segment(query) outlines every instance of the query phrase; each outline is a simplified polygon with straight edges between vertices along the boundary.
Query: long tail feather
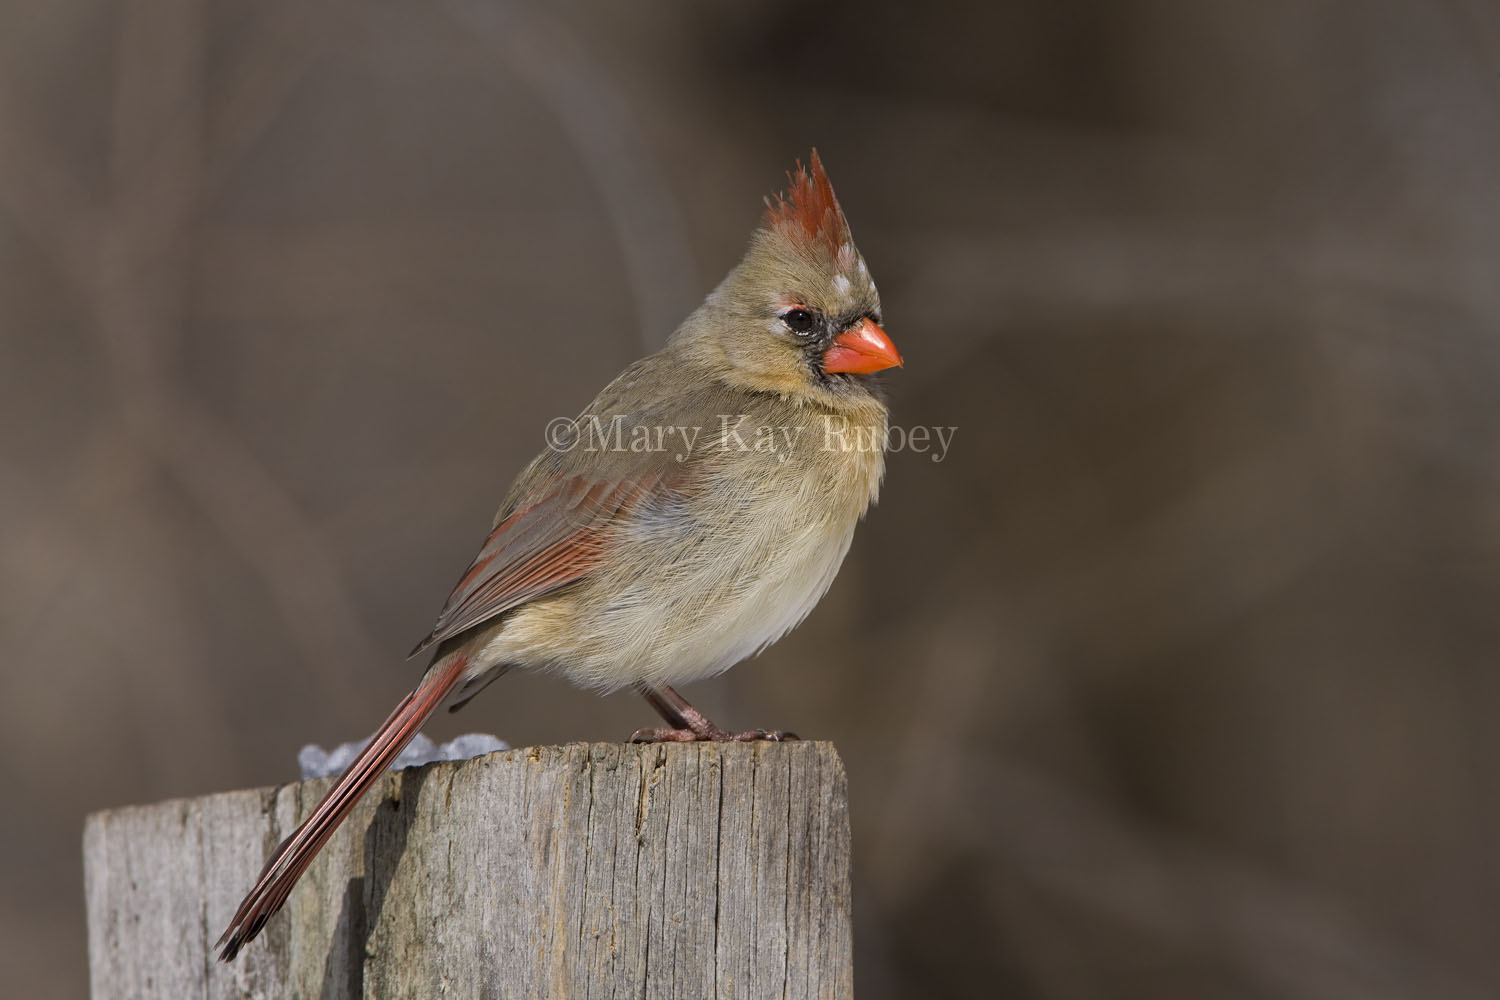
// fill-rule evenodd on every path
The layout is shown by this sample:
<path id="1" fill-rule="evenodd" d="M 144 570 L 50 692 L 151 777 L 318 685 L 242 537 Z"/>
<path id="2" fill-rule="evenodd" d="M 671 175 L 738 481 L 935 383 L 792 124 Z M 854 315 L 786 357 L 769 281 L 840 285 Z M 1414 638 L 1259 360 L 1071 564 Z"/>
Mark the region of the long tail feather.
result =
<path id="1" fill-rule="evenodd" d="M 381 776 L 461 679 L 468 658 L 456 656 L 430 670 L 416 689 L 405 697 L 307 818 L 274 852 L 256 883 L 243 900 L 225 932 L 214 947 L 221 948 L 220 961 L 230 962 L 244 945 L 254 938 L 273 914 L 285 903 L 294 885 L 359 799 Z"/>

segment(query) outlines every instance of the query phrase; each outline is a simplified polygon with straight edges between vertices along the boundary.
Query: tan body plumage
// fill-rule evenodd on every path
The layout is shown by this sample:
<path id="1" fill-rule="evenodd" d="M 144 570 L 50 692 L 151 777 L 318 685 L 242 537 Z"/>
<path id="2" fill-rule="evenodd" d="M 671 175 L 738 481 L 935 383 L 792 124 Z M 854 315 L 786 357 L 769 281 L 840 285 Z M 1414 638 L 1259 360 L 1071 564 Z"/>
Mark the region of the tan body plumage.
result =
<path id="1" fill-rule="evenodd" d="M 830 401 L 757 393 L 714 384 L 681 346 L 674 345 L 632 367 L 582 414 L 628 439 L 635 425 L 698 430 L 690 449 L 681 435 L 664 436 L 664 449 L 658 453 L 602 456 L 580 451 L 538 457 L 516 488 L 524 496 L 527 477 L 567 475 L 578 461 L 625 460 L 636 469 L 656 465 L 668 484 L 645 510 L 608 528 L 609 563 L 584 581 L 513 610 L 500 619 L 456 638 L 447 650 L 468 657 L 461 698 L 484 684 L 495 671 L 512 665 L 558 672 L 578 686 L 607 691 L 635 685 L 677 685 L 719 673 L 764 648 L 802 620 L 832 583 L 863 513 L 876 497 L 884 469 L 883 449 L 861 446 L 885 438 L 886 409 L 870 396 Z M 644 385 L 656 398 L 648 413 L 620 413 L 621 401 L 637 397 Z"/>

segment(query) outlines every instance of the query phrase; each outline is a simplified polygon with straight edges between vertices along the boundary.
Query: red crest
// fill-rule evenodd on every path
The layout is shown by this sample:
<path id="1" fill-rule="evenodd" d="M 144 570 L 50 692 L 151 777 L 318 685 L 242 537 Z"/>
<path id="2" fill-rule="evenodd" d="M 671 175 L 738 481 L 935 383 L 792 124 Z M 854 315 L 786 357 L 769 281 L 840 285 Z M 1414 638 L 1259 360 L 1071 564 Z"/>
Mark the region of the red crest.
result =
<path id="1" fill-rule="evenodd" d="M 837 257 L 845 246 L 853 247 L 845 219 L 816 149 L 811 152 L 810 167 L 805 167 L 798 161 L 796 171 L 787 173 L 789 184 L 786 193 L 766 198 L 765 226 L 792 242 L 806 246 L 818 246 Z"/>

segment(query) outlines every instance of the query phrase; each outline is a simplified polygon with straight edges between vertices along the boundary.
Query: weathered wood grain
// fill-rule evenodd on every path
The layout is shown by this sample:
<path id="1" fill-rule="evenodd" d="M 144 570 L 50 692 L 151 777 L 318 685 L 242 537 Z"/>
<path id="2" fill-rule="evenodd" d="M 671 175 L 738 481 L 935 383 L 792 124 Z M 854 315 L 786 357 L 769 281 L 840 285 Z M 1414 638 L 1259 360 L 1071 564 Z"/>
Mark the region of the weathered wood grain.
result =
<path id="1" fill-rule="evenodd" d="M 852 994 L 848 811 L 844 767 L 830 743 L 641 746 L 602 744 L 520 749 L 388 775 L 355 811 L 266 930 L 230 966 L 215 962 L 210 948 L 270 851 L 315 804 L 327 780 L 95 813 L 86 822 L 84 843 L 93 998 L 518 997 L 844 998 Z"/>

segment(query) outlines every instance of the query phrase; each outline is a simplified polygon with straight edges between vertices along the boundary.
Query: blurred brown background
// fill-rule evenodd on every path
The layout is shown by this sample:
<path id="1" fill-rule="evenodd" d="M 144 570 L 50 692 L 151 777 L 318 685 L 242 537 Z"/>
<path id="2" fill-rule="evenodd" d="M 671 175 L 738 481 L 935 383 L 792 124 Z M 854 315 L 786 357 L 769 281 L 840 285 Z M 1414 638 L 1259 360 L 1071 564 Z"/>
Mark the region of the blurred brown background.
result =
<path id="1" fill-rule="evenodd" d="M 1481 0 L 1420 3 L 1362 0 L 700 3 L 57 1 L 0 4 L 0 774 L 8 795 L 0 825 L 0 980 L 14 997 L 80 997 L 86 985 L 79 846 L 82 815 L 95 808 L 288 780 L 300 744 L 370 731 L 418 673 L 401 655 L 425 630 L 549 417 L 575 413 L 622 365 L 654 346 L 739 256 L 765 195 L 813 144 L 824 154 L 908 365 L 888 380 L 898 423 L 959 427 L 946 462 L 900 454 L 836 587 L 805 627 L 753 663 L 687 693 L 727 725 L 781 725 L 838 742 L 851 774 L 857 859 L 857 973 L 861 997 L 1487 997 L 1500 993 L 1500 738 L 1493 727 L 1500 686 L 1500 9 Z M 652 717 L 639 698 L 594 699 L 548 679 L 510 676 L 432 734 L 492 730 L 516 744 L 622 738 Z"/>

